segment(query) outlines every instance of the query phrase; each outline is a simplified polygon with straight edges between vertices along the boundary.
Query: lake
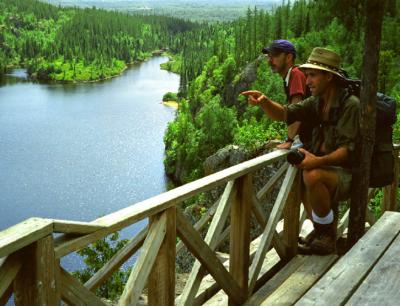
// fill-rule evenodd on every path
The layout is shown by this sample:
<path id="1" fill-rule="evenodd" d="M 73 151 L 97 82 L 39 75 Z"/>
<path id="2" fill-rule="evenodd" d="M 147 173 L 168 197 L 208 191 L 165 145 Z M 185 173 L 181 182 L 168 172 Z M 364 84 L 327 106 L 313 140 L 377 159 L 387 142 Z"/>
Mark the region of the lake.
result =
<path id="1" fill-rule="evenodd" d="M 177 92 L 179 84 L 179 76 L 160 69 L 159 65 L 169 59 L 162 57 L 152 57 L 149 61 L 131 66 L 119 77 L 100 82 L 79 84 L 41 84 L 27 80 L 25 69 L 16 69 L 0 81 L 0 206 L 1 210 L 0 231 L 32 216 L 80 221 L 90 221 L 165 191 L 167 182 L 163 167 L 164 149 L 163 138 L 167 123 L 174 118 L 175 110 L 161 104 L 163 94 L 169 91 Z M 71 262 L 63 263 L 72 270 L 79 264 Z M 146 221 L 133 226 L 132 232 L 138 231 Z"/>

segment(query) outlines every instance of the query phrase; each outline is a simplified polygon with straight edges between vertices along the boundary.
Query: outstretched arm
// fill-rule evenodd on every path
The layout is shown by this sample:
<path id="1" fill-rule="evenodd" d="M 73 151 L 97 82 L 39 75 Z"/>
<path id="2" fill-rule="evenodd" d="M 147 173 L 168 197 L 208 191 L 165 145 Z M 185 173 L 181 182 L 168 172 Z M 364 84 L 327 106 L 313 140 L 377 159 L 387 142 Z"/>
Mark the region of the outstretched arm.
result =
<path id="1" fill-rule="evenodd" d="M 286 119 L 286 113 L 285 109 L 282 105 L 278 103 L 273 101 L 266 96 L 260 92 L 255 90 L 248 90 L 250 91 L 245 91 L 240 94 L 244 95 L 248 97 L 248 102 L 253 105 L 260 105 L 265 113 L 272 119 L 274 120 L 281 121 L 285 121 Z"/>

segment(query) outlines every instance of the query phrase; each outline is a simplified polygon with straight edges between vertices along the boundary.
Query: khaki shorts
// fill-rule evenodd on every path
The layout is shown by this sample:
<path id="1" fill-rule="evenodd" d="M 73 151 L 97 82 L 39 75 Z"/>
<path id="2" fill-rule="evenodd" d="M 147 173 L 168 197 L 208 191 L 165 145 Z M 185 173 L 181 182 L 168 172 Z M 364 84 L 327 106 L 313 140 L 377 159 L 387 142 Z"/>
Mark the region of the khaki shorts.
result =
<path id="1" fill-rule="evenodd" d="M 339 180 L 336 190 L 332 199 L 333 202 L 344 201 L 351 197 L 351 188 L 352 174 L 350 170 L 349 169 L 345 169 L 341 167 L 328 167 L 331 169 L 335 170 L 338 176 Z"/>

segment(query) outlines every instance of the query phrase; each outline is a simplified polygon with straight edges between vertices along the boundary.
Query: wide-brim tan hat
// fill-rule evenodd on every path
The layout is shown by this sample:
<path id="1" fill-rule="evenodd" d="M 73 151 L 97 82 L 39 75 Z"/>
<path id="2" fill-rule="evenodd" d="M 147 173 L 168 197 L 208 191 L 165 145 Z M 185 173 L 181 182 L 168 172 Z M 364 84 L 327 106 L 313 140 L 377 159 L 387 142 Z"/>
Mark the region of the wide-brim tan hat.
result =
<path id="1" fill-rule="evenodd" d="M 332 73 L 342 78 L 345 78 L 345 73 L 340 67 L 340 62 L 341 60 L 339 55 L 333 51 L 323 48 L 318 47 L 313 49 L 306 63 L 298 67 L 301 69 L 314 69 L 327 71 Z"/>

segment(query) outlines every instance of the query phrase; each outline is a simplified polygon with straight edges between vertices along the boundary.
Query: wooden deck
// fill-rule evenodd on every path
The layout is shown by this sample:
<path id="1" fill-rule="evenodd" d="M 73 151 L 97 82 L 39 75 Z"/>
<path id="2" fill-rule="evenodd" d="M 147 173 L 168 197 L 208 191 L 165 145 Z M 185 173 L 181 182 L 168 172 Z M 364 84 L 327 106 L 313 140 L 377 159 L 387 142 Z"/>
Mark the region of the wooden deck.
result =
<path id="1" fill-rule="evenodd" d="M 136 253 L 140 252 L 118 302 L 120 306 L 144 304 L 141 298 L 142 290 L 147 287 L 148 305 L 165 306 L 176 305 L 293 305 L 333 305 L 352 304 L 389 305 L 399 301 L 400 284 L 397 277 L 399 266 L 396 256 L 400 247 L 397 237 L 400 230 L 400 213 L 384 213 L 377 223 L 372 213 L 368 209 L 365 218 L 372 227 L 353 249 L 340 259 L 335 255 L 322 257 L 297 255 L 297 239 L 305 217 L 300 208 L 300 175 L 296 168 L 284 162 L 288 151 L 278 150 L 229 168 L 89 222 L 32 218 L 0 232 L 0 305 L 5 305 L 13 294 L 15 305 L 109 305 L 107 301 L 98 296 L 96 289 Z M 138 233 L 83 285 L 59 264 L 62 258 L 85 247 L 115 232 L 143 220 L 148 220 L 149 225 Z M 221 196 L 195 224 L 184 213 L 182 203 L 206 191 L 218 192 Z M 177 256 L 184 248 L 197 258 L 181 295 L 175 297 L 176 262 Z M 397 174 L 393 183 L 385 188 L 381 208 L 383 212 L 396 210 Z M 338 224 L 338 235 L 342 235 L 347 227 L 350 213 L 346 211 Z M 254 179 L 267 168 L 274 171 L 261 182 Z M 251 243 L 251 230 L 256 230 L 259 237 Z M 399 146 L 396 150 L 396 170 L 399 165 Z M 230 247 L 220 247 L 224 241 Z M 370 190 L 371 198 L 375 190 Z M 266 213 L 269 204 L 270 212 Z"/>
<path id="2" fill-rule="evenodd" d="M 311 305 L 358 305 L 362 306 L 369 305 L 399 305 L 400 297 L 400 212 L 386 212 L 379 220 L 352 249 L 340 258 L 336 255 L 322 256 L 307 256 L 297 255 L 247 300 L 243 305 L 247 306 L 290 305 L 306 306 Z M 222 291 L 209 301 L 206 305 L 219 306 L 228 305 L 228 298 Z M 270 254 L 269 260 L 273 260 Z"/>

